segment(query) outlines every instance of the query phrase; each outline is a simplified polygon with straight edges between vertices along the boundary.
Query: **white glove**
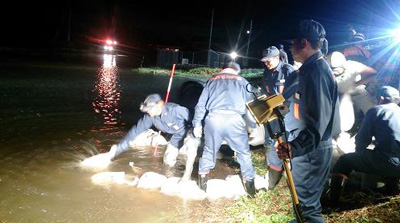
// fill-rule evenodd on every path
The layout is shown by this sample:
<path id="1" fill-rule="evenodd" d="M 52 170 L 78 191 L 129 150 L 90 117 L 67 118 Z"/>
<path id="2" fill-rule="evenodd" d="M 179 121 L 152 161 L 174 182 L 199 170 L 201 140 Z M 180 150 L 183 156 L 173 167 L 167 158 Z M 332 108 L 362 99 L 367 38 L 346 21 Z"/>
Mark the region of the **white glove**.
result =
<path id="1" fill-rule="evenodd" d="M 90 168 L 97 168 L 101 169 L 103 168 L 107 168 L 111 162 L 111 158 L 112 160 L 115 156 L 116 151 L 117 149 L 117 145 L 113 145 L 110 150 L 109 152 L 101 153 L 85 159 L 79 164 L 83 167 Z"/>
<path id="2" fill-rule="evenodd" d="M 201 126 L 199 127 L 195 127 L 193 130 L 193 135 L 197 138 L 201 138 L 202 134 L 202 127 Z"/>
<path id="3" fill-rule="evenodd" d="M 113 144 L 108 153 L 110 160 L 114 158 L 116 153 L 117 147 L 117 145 Z"/>
<path id="4" fill-rule="evenodd" d="M 178 148 L 175 147 L 170 144 L 168 144 L 167 148 L 164 154 L 163 160 L 164 164 L 169 166 L 172 167 L 174 166 L 177 160 L 176 161 L 179 152 Z"/>

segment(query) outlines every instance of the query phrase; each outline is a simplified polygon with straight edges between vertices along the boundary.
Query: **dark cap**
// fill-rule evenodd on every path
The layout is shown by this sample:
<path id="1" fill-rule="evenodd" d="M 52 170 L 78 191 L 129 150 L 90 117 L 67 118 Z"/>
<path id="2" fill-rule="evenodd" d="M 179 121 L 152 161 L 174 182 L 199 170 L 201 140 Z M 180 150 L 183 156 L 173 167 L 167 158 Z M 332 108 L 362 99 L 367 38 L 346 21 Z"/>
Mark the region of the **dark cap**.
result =
<path id="1" fill-rule="evenodd" d="M 392 101 L 396 101 L 400 99 L 399 91 L 395 88 L 390 86 L 383 86 L 377 91 L 376 96 L 379 97 L 377 98 L 382 97 L 387 100 Z"/>
<path id="2" fill-rule="evenodd" d="M 326 32 L 324 28 L 319 22 L 312 20 L 301 20 L 298 24 L 298 25 L 294 38 L 304 38 L 310 40 L 320 40 L 325 38 L 326 34 Z"/>
<path id="3" fill-rule="evenodd" d="M 143 103 L 141 103 L 140 108 L 141 111 L 143 112 L 147 112 L 160 101 L 162 100 L 160 95 L 158 94 L 151 94 L 147 96 Z"/>
<path id="4" fill-rule="evenodd" d="M 262 56 L 263 56 L 261 60 L 263 62 L 265 62 L 273 57 L 278 56 L 279 56 L 280 52 L 278 48 L 274 46 L 271 46 L 264 50 Z"/>

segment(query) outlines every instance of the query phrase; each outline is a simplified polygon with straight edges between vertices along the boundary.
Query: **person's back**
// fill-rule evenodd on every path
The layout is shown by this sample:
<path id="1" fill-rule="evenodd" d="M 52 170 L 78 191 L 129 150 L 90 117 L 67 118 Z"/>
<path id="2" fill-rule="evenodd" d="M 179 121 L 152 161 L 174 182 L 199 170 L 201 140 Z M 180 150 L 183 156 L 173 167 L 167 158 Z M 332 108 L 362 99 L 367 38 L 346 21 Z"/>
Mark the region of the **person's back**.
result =
<path id="1" fill-rule="evenodd" d="M 199 162 L 199 179 L 198 181 L 200 189 L 205 191 L 207 187 L 207 175 L 215 166 L 215 155 L 218 151 L 223 141 L 226 141 L 233 151 L 237 153 L 238 160 L 241 169 L 241 173 L 247 193 L 253 197 L 255 193 L 255 187 L 254 183 L 255 171 L 252 164 L 251 155 L 248 140 L 248 134 L 246 124 L 243 116 L 246 115 L 246 107 L 245 103 L 252 97 L 251 93 L 247 91 L 247 80 L 238 75 L 240 71 L 240 66 L 232 62 L 225 66 L 221 72 L 208 80 L 203 90 L 195 109 L 195 113 L 193 121 L 193 132 L 196 137 L 200 138 L 202 134 L 202 121 L 204 118 L 204 148 L 202 156 Z M 251 127 L 256 127 L 254 123 Z"/>
<path id="2" fill-rule="evenodd" d="M 225 73 L 220 73 L 213 77 L 206 83 L 209 93 L 211 97 L 206 106 L 208 110 L 230 110 L 238 112 L 240 114 L 245 114 L 245 105 L 247 96 L 243 94 L 243 88 L 246 88 L 248 81 L 244 78 L 236 74 L 234 74 L 227 72 L 223 72 Z"/>
<path id="3" fill-rule="evenodd" d="M 378 151 L 389 158 L 391 162 L 395 162 L 395 164 L 400 165 L 400 160 L 399 162 L 400 154 L 400 107 L 394 103 L 388 103 L 375 106 L 368 111 L 366 117 L 366 122 L 370 122 L 370 128 L 362 128 L 356 137 L 357 148 L 365 148 L 370 144 L 369 140 L 363 140 L 369 136 L 375 136 L 375 150 Z"/>

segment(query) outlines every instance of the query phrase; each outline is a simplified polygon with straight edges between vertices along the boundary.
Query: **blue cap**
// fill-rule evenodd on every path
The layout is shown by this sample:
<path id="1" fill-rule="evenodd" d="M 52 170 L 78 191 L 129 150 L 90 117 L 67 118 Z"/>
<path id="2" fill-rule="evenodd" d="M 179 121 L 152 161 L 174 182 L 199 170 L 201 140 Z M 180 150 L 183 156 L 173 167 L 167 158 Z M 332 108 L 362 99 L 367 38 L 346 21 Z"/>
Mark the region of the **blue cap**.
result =
<path id="1" fill-rule="evenodd" d="M 263 51 L 263 58 L 260 60 L 263 62 L 265 62 L 273 57 L 279 56 L 280 52 L 278 48 L 274 46 L 270 46 L 272 47 L 269 47 Z"/>
<path id="2" fill-rule="evenodd" d="M 160 101 L 162 100 L 160 95 L 158 94 L 151 94 L 147 96 L 143 103 L 141 103 L 140 108 L 141 111 L 143 112 L 147 112 Z"/>

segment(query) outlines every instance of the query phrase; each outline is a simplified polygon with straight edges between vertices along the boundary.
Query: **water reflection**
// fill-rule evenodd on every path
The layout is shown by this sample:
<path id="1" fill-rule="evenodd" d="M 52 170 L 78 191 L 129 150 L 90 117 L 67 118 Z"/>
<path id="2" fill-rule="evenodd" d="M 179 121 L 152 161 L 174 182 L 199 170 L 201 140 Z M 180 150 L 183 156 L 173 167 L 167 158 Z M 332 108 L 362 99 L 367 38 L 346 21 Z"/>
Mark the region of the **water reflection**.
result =
<path id="1" fill-rule="evenodd" d="M 98 70 L 96 84 L 94 89 L 95 97 L 92 103 L 95 113 L 100 114 L 96 116 L 98 121 L 103 123 L 106 128 L 118 124 L 119 117 L 120 111 L 118 108 L 118 103 L 120 99 L 120 92 L 118 89 L 118 68 L 116 65 L 116 55 L 108 54 L 104 54 L 103 57 L 104 59 L 102 67 Z"/>

